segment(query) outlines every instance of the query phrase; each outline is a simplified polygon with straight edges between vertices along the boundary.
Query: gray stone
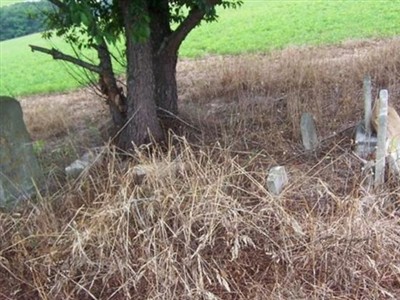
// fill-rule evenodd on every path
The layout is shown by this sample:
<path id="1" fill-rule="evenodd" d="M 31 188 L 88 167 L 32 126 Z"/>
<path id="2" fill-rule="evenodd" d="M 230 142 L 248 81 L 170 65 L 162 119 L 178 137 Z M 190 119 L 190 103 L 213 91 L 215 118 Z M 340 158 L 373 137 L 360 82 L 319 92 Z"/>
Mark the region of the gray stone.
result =
<path id="1" fill-rule="evenodd" d="M 90 168 L 95 162 L 99 160 L 103 152 L 104 148 L 105 147 L 99 147 L 95 148 L 92 148 L 81 157 L 73 162 L 68 166 L 65 168 L 65 172 L 67 176 L 67 177 L 71 179 L 76 178 L 86 170 Z"/>
<path id="2" fill-rule="evenodd" d="M 400 136 L 395 136 L 393 137 L 388 139 L 387 144 L 387 157 L 388 165 L 390 173 L 398 178 L 400 175 Z M 393 120 L 388 119 L 389 122 Z"/>
<path id="3" fill-rule="evenodd" d="M 387 158 L 388 162 L 389 169 L 391 173 L 397 177 L 400 175 L 400 155 L 399 157 L 400 151 L 400 146 L 397 151 L 393 152 L 390 153 Z"/>
<path id="4" fill-rule="evenodd" d="M 301 125 L 300 123 L 303 146 L 307 151 L 314 150 L 318 147 L 318 143 L 319 144 L 315 125 L 313 117 L 310 113 L 303 113 L 301 119 Z"/>
<path id="5" fill-rule="evenodd" d="M 25 126 L 21 107 L 18 101 L 10 97 L 0 96 L 0 207 L 7 210 L 14 208 L 19 202 L 32 196 L 35 192 L 37 187 L 40 187 L 44 180 L 43 174 L 34 153 L 30 137 Z"/>
<path id="6" fill-rule="evenodd" d="M 65 168 L 65 172 L 68 178 L 77 178 L 85 169 L 89 167 L 90 163 L 90 162 L 79 159 L 73 162 L 68 166 Z"/>
<path id="7" fill-rule="evenodd" d="M 267 188 L 269 192 L 275 195 L 279 195 L 283 189 L 284 187 L 288 182 L 288 177 L 284 166 L 277 166 L 277 167 L 273 167 L 269 172 L 267 179 Z"/>
<path id="8" fill-rule="evenodd" d="M 376 158 L 375 173 L 375 187 L 376 187 L 384 183 L 385 167 L 386 148 L 387 134 L 387 126 L 388 122 L 387 118 L 388 114 L 388 94 L 387 90 L 381 90 L 379 96 L 379 103 L 378 130 L 377 135 L 378 139 L 377 144 Z"/>
<path id="9" fill-rule="evenodd" d="M 372 159 L 375 155 L 377 144 L 377 136 L 371 133 L 371 130 L 368 134 L 368 131 L 366 127 L 364 122 L 360 122 L 356 127 L 355 142 L 355 152 L 360 158 L 370 160 L 368 159 Z"/>
<path id="10" fill-rule="evenodd" d="M 371 80 L 370 76 L 366 76 L 364 79 L 363 85 L 364 91 L 364 121 L 365 133 L 368 135 L 372 134 L 371 133 L 371 125 L 372 105 L 372 95 Z"/>

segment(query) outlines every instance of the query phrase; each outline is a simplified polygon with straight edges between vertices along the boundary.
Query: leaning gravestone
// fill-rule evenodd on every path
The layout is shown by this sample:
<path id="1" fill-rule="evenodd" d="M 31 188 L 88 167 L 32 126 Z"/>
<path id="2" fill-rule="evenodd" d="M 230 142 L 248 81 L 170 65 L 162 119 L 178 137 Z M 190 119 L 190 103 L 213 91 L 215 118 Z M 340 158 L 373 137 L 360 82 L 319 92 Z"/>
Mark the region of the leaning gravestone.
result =
<path id="1" fill-rule="evenodd" d="M 377 144 L 376 158 L 375 171 L 375 187 L 376 187 L 384 183 L 385 167 L 386 148 L 387 138 L 388 113 L 388 90 L 381 90 L 379 96 L 379 108 L 378 121 Z"/>
<path id="2" fill-rule="evenodd" d="M 23 120 L 22 110 L 18 101 L 10 97 L 0 96 L 0 208 L 9 210 L 15 207 L 20 201 L 28 198 L 36 191 L 35 187 L 43 181 L 43 174 L 40 168 L 37 160 L 34 154 L 30 138 Z"/>
<path id="3" fill-rule="evenodd" d="M 319 144 L 315 125 L 313 117 L 310 113 L 303 113 L 301 117 L 301 122 L 300 126 L 302 138 L 303 145 L 306 150 L 309 151 L 314 150 L 318 147 L 318 143 Z"/>
<path id="4" fill-rule="evenodd" d="M 358 123 L 356 127 L 355 146 L 355 151 L 356 155 L 363 159 L 369 160 L 375 156 L 376 149 L 377 145 L 377 136 L 372 131 L 371 125 L 372 119 L 372 87 L 371 80 L 370 76 L 366 76 L 363 83 L 364 93 L 364 120 Z"/>

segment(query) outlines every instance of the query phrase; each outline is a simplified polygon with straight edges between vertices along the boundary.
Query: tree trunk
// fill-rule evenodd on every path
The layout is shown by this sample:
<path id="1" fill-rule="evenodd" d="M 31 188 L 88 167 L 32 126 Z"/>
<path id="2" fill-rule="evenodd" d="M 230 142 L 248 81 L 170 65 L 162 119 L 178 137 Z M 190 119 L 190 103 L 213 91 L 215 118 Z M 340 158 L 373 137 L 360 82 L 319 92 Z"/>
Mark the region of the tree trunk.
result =
<path id="1" fill-rule="evenodd" d="M 109 105 L 111 117 L 116 128 L 118 130 L 123 126 L 126 120 L 126 98 L 122 90 L 118 87 L 117 83 L 113 69 L 112 62 L 109 50 L 107 45 L 104 40 L 100 45 L 96 47 L 100 63 L 101 73 L 99 74 L 100 78 L 99 82 L 102 93 L 107 96 L 107 104 Z"/>
<path id="2" fill-rule="evenodd" d="M 119 145 L 122 149 L 129 150 L 135 146 L 151 142 L 153 140 L 157 142 L 163 139 L 163 133 L 157 117 L 157 113 L 155 85 L 155 81 L 153 69 L 152 45 L 150 40 L 143 42 L 138 42 L 134 37 L 134 30 L 135 22 L 129 12 L 132 11 L 130 6 L 131 2 L 126 0 L 120 2 L 124 17 L 126 36 L 127 76 L 127 122 L 120 136 Z M 143 8 L 146 9 L 147 2 L 143 1 Z"/>
<path id="3" fill-rule="evenodd" d="M 150 27 L 151 29 L 151 36 L 150 36 L 153 52 L 153 62 L 156 90 L 156 102 L 158 109 L 159 115 L 172 117 L 178 113 L 178 107 L 177 102 L 178 98 L 176 76 L 177 54 L 177 50 L 173 49 L 173 51 L 164 48 L 166 39 L 172 32 L 170 25 L 169 7 L 168 0 L 161 0 L 155 4 L 149 6 L 149 11 L 151 19 Z"/>
<path id="4" fill-rule="evenodd" d="M 128 60 L 127 87 L 127 103 L 128 107 L 127 116 L 127 123 L 121 134 L 120 141 L 120 146 L 127 150 L 133 147 L 133 144 L 139 145 L 151 142 L 152 139 L 159 141 L 163 139 L 163 134 L 157 116 L 157 111 L 155 99 L 155 87 L 153 70 L 152 66 L 151 51 L 149 43 L 137 44 L 131 42 L 128 46 L 128 51 L 127 56 Z"/>
<path id="5" fill-rule="evenodd" d="M 157 103 L 159 115 L 169 117 L 171 117 L 178 114 L 178 106 L 177 102 L 178 98 L 176 76 L 177 54 L 175 53 L 171 54 L 167 53 L 165 54 L 158 55 L 152 60 L 155 62 L 154 66 L 154 70 L 156 86 Z"/>

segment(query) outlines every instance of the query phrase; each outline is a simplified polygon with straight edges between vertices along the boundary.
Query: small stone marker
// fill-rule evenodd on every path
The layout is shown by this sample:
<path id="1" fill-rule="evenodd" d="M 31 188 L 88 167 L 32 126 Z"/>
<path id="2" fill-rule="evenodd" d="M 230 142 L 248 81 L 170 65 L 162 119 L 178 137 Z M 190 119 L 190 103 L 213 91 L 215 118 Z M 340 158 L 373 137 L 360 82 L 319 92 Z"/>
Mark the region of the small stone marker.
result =
<path id="1" fill-rule="evenodd" d="M 91 149 L 87 152 L 81 157 L 73 162 L 68 166 L 65 169 L 65 171 L 67 178 L 74 179 L 76 178 L 82 173 L 86 170 L 98 160 L 100 159 L 103 153 L 104 149 L 104 147 L 97 147 Z"/>
<path id="2" fill-rule="evenodd" d="M 308 151 L 314 150 L 318 147 L 318 143 L 319 144 L 315 125 L 313 117 L 310 113 L 303 113 L 301 117 L 301 125 L 300 123 L 301 130 L 302 140 L 304 148 Z"/>
<path id="3" fill-rule="evenodd" d="M 386 147 L 387 131 L 387 127 L 388 119 L 387 121 L 388 111 L 388 90 L 381 90 L 379 96 L 379 111 L 378 130 L 377 135 L 378 139 L 377 144 L 376 158 L 375 175 L 375 187 L 376 187 L 384 183 L 385 167 Z"/>
<path id="4" fill-rule="evenodd" d="M 35 156 L 30 138 L 23 120 L 22 110 L 19 102 L 11 97 L 0 96 L 0 207 L 9 210 L 15 207 L 19 201 L 28 198 L 34 193 L 36 189 L 43 181 L 43 174 L 41 169 Z"/>
<path id="5" fill-rule="evenodd" d="M 69 165 L 65 169 L 66 176 L 71 179 L 73 178 L 77 178 L 84 170 L 90 167 L 91 163 L 93 163 L 94 159 L 90 153 L 85 153 L 81 158 L 76 160 Z"/>
<path id="6" fill-rule="evenodd" d="M 267 188 L 269 192 L 275 195 L 279 195 L 283 189 L 284 187 L 288 182 L 288 177 L 284 166 L 277 166 L 277 167 L 273 167 L 269 172 L 267 179 Z"/>
<path id="7" fill-rule="evenodd" d="M 355 144 L 355 153 L 361 158 L 365 159 L 369 159 L 374 156 L 376 150 L 377 142 L 377 137 L 370 132 L 368 133 L 366 128 L 364 122 L 360 122 L 356 127 Z"/>

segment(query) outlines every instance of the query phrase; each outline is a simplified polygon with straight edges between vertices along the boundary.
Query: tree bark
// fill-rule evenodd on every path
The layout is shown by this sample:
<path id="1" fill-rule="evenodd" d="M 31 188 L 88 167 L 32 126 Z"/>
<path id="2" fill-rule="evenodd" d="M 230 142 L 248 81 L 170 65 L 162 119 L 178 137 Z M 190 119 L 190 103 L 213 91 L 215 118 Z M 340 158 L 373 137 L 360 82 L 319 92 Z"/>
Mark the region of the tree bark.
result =
<path id="1" fill-rule="evenodd" d="M 113 69 L 112 62 L 109 50 L 107 45 L 103 39 L 103 42 L 99 45 L 96 48 L 100 62 L 99 65 L 101 69 L 100 78 L 99 82 L 102 93 L 107 96 L 107 103 L 109 106 L 111 116 L 114 124 L 117 130 L 121 129 L 126 121 L 126 115 L 127 111 L 126 102 L 126 98 L 122 90 L 118 87 L 115 75 Z"/>
<path id="2" fill-rule="evenodd" d="M 157 117 L 157 112 L 155 86 L 155 81 L 153 69 L 153 61 L 151 39 L 144 42 L 138 42 L 134 37 L 134 30 L 135 22 L 134 17 L 130 14 L 131 10 L 131 0 L 120 1 L 120 7 L 124 17 L 124 21 L 126 40 L 127 72 L 127 121 L 121 134 L 119 142 L 119 146 L 125 150 L 129 150 L 135 146 L 151 142 L 153 140 L 157 142 L 163 139 L 163 133 Z M 147 12 L 147 5 L 145 0 L 142 3 L 144 11 Z"/>
<path id="3" fill-rule="evenodd" d="M 194 27 L 200 23 L 206 13 L 198 8 L 192 9 L 184 21 L 173 31 L 171 30 L 170 23 L 169 7 L 168 0 L 160 0 L 155 4 L 149 5 L 149 9 L 151 20 L 150 29 L 151 27 L 151 38 L 153 50 L 153 61 L 156 89 L 156 102 L 160 116 L 173 116 L 178 114 L 178 98 L 176 76 L 176 69 L 178 58 L 178 51 L 181 44 Z M 221 0 L 209 0 L 207 4 L 213 6 L 221 2 Z"/>
<path id="4" fill-rule="evenodd" d="M 177 53 L 167 54 L 159 55 L 153 58 L 154 64 L 154 70 L 156 85 L 157 104 L 159 115 L 163 117 L 170 117 L 178 114 L 178 98 L 176 77 Z"/>
<path id="5" fill-rule="evenodd" d="M 150 37 L 152 45 L 153 65 L 155 78 L 156 92 L 156 102 L 158 109 L 158 114 L 163 117 L 177 115 L 178 111 L 178 98 L 176 76 L 176 68 L 178 57 L 177 49 L 172 50 L 163 48 L 167 39 L 172 33 L 170 25 L 169 5 L 167 0 L 162 0 L 154 4 L 149 6 L 149 10 L 151 21 L 150 25 L 151 33 Z"/>

